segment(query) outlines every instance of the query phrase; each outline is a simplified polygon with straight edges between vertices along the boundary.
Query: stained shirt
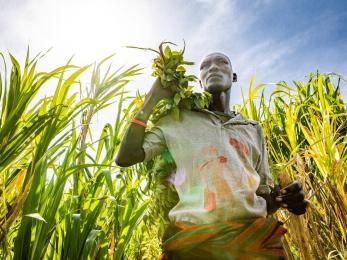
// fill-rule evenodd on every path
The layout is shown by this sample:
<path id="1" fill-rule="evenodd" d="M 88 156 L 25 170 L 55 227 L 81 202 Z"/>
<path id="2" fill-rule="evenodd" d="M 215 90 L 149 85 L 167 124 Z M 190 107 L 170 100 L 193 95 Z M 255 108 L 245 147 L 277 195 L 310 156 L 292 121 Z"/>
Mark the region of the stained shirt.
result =
<path id="1" fill-rule="evenodd" d="M 170 221 L 185 221 L 197 224 L 221 222 L 248 218 L 267 217 L 266 200 L 258 195 L 271 192 L 269 186 L 272 182 L 270 177 L 267 153 L 261 127 L 257 122 L 245 118 L 239 113 L 226 117 L 219 113 L 215 113 L 206 109 L 198 110 L 189 110 L 181 109 L 180 114 L 180 120 L 175 120 L 169 115 L 160 119 L 155 126 L 145 133 L 143 148 L 145 152 L 145 162 L 168 149 L 177 166 L 176 171 L 168 178 L 176 187 L 180 202 L 169 212 Z"/>

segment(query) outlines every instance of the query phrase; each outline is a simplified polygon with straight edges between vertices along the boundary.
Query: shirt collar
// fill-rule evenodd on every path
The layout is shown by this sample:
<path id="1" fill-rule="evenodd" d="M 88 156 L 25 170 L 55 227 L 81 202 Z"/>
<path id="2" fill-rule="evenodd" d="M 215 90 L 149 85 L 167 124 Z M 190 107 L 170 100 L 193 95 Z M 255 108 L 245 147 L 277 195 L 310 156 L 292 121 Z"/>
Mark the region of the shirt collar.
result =
<path id="1" fill-rule="evenodd" d="M 200 111 L 208 113 L 218 117 L 221 116 L 231 117 L 229 118 L 231 119 L 235 117 L 240 114 L 233 111 L 230 111 L 230 114 L 224 113 L 225 112 L 216 111 L 212 111 L 204 108 L 202 109 L 197 109 L 197 111 Z"/>
<path id="2" fill-rule="evenodd" d="M 223 125 L 230 124 L 251 124 L 255 125 L 258 123 L 254 121 L 246 118 L 244 117 L 239 113 L 234 111 L 230 111 L 231 114 L 226 114 L 226 116 L 232 116 L 227 121 L 223 123 Z M 218 111 L 211 111 L 205 108 L 201 109 L 192 109 L 194 110 L 203 112 L 208 113 L 220 119 L 220 116 L 225 113 Z M 214 112 L 217 112 L 221 115 L 219 115 L 216 113 Z"/>

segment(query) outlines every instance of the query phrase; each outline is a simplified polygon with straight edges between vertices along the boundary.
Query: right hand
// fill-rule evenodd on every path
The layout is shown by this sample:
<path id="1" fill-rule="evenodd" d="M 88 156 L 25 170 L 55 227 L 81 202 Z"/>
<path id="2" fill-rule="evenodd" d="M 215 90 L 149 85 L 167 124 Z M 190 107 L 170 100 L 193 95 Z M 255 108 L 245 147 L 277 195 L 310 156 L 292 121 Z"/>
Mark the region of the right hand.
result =
<path id="1" fill-rule="evenodd" d="M 152 86 L 148 94 L 154 99 L 157 101 L 161 101 L 160 100 L 165 98 L 168 99 L 173 99 L 173 98 L 175 94 L 170 88 L 164 88 L 161 83 L 161 81 L 159 77 L 157 77 Z"/>
<path id="2" fill-rule="evenodd" d="M 304 214 L 309 203 L 309 201 L 305 200 L 305 193 L 302 186 L 300 182 L 296 181 L 295 181 L 284 187 L 280 192 L 280 196 L 276 197 L 277 202 L 281 203 L 281 206 L 288 209 L 288 210 L 294 214 L 299 215 Z"/>
<path id="3" fill-rule="evenodd" d="M 160 100 L 165 98 L 170 100 L 174 98 L 175 93 L 169 88 L 163 88 L 160 78 L 158 77 L 154 82 L 150 90 L 146 96 L 144 102 L 141 107 L 139 113 L 136 114 L 135 118 L 143 121 L 147 121 L 151 114 L 153 109 L 157 104 Z"/>

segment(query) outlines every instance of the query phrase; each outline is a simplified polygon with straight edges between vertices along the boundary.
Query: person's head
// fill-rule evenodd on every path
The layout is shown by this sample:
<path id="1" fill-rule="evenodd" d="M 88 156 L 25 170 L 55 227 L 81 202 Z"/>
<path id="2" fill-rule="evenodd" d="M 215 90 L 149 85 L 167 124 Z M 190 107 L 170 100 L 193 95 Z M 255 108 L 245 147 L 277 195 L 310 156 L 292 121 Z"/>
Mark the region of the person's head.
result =
<path id="1" fill-rule="evenodd" d="M 236 74 L 233 72 L 231 63 L 229 58 L 225 54 L 218 52 L 213 53 L 209 54 L 201 61 L 200 66 L 200 78 L 201 86 L 207 91 L 211 93 L 216 93 L 226 91 L 231 88 L 232 82 L 236 82 Z"/>

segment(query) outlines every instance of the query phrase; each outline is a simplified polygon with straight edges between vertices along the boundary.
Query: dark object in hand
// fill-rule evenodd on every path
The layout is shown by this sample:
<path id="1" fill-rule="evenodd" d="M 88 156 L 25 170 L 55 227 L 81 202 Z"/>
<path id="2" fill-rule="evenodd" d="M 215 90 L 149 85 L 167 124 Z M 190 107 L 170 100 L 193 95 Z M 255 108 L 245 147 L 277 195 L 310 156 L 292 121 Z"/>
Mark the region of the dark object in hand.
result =
<path id="1" fill-rule="evenodd" d="M 276 185 L 274 192 L 276 192 L 275 200 L 277 204 L 278 205 L 282 207 L 287 209 L 294 214 L 299 215 L 305 214 L 307 206 L 309 202 L 308 201 L 303 198 L 305 198 L 305 194 L 302 187 L 301 183 L 297 181 L 295 181 L 280 190 L 278 188 L 279 186 Z M 277 191 L 276 190 L 277 187 Z"/>

